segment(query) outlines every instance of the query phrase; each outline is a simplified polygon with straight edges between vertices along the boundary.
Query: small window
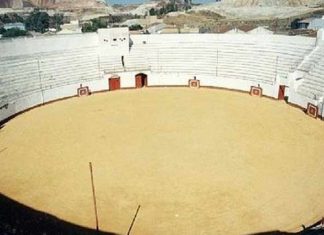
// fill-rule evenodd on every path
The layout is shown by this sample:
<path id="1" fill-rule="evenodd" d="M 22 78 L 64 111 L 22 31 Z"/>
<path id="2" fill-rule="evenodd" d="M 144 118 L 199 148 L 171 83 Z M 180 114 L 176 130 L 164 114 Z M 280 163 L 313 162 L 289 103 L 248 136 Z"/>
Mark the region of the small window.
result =
<path id="1" fill-rule="evenodd" d="M 117 41 L 116 37 L 115 39 L 114 37 L 113 41 Z"/>

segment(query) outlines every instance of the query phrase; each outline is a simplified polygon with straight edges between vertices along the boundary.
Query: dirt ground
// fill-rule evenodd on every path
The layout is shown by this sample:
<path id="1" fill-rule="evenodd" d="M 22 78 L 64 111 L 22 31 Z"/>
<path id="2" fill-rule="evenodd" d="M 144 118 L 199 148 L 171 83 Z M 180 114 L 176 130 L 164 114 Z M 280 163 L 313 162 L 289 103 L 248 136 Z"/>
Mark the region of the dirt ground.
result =
<path id="1" fill-rule="evenodd" d="M 34 109 L 11 120 L 0 131 L 0 192 L 33 208 L 47 212 L 67 221 L 93 228 L 95 224 L 88 162 L 93 162 L 100 228 L 125 235 L 139 203 L 141 207 L 131 235 L 184 234 L 188 235 L 243 234 L 280 229 L 289 231 L 301 229 L 301 224 L 311 224 L 324 216 L 324 189 L 323 185 L 324 169 L 324 122 L 307 117 L 302 111 L 275 100 L 252 97 L 241 93 L 212 89 L 164 88 L 147 88 L 138 90 L 124 90 L 65 100 Z"/>

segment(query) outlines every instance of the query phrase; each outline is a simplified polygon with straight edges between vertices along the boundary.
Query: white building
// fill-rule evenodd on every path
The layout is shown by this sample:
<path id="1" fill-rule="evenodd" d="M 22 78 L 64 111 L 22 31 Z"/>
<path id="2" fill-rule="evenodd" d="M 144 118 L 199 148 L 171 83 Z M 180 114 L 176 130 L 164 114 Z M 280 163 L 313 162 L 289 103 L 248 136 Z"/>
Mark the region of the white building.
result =
<path id="1" fill-rule="evenodd" d="M 244 31 L 237 28 L 234 28 L 226 32 L 224 33 L 226 34 L 246 34 L 246 32 L 244 32 Z"/>
<path id="2" fill-rule="evenodd" d="M 264 34 L 268 35 L 272 35 L 273 33 L 273 32 L 265 28 L 265 27 L 260 26 L 247 32 L 249 34 L 255 34 L 264 35 Z"/>
<path id="3" fill-rule="evenodd" d="M 69 34 L 82 33 L 82 29 L 79 24 L 79 21 L 78 20 L 74 20 L 74 21 L 69 22 L 71 23 L 61 25 L 61 31 L 58 32 L 58 34 Z"/>
<path id="4" fill-rule="evenodd" d="M 7 29 L 17 28 L 21 30 L 25 30 L 25 26 L 24 23 L 18 22 L 16 23 L 8 23 L 4 24 L 4 29 L 9 30 Z"/>
<path id="5" fill-rule="evenodd" d="M 311 20 L 309 24 L 308 29 L 316 30 L 323 29 L 324 27 L 324 16 L 322 16 L 322 18 L 315 19 Z"/>

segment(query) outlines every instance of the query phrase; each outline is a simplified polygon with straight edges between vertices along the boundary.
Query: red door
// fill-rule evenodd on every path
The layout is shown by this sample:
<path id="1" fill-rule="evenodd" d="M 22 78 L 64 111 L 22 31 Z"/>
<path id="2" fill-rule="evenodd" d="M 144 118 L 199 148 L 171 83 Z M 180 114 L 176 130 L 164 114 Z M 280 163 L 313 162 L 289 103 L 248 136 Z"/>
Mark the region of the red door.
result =
<path id="1" fill-rule="evenodd" d="M 280 85 L 279 87 L 278 100 L 284 100 L 285 96 L 285 86 L 284 85 Z"/>
<path id="2" fill-rule="evenodd" d="M 135 76 L 135 82 L 136 88 L 141 88 L 145 86 L 147 86 L 147 75 L 145 74 L 141 73 L 136 75 Z"/>
<path id="3" fill-rule="evenodd" d="M 109 89 L 110 91 L 120 89 L 120 79 L 118 78 L 109 78 Z"/>
<path id="4" fill-rule="evenodd" d="M 140 88 L 143 87 L 142 83 L 142 79 L 141 75 L 137 75 L 135 76 L 136 88 Z"/>

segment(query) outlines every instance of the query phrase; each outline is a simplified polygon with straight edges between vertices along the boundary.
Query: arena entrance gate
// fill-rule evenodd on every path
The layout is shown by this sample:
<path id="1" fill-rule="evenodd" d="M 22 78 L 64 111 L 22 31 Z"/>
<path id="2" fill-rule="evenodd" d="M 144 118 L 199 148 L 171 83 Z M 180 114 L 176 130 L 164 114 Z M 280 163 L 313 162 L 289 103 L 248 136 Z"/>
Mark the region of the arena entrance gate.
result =
<path id="1" fill-rule="evenodd" d="M 120 77 L 116 75 L 115 75 L 109 78 L 109 91 L 116 90 L 120 89 Z"/>
<path id="2" fill-rule="evenodd" d="M 287 86 L 283 85 L 280 85 L 279 88 L 278 96 L 278 100 L 284 100 L 285 98 L 285 87 Z"/>
<path id="3" fill-rule="evenodd" d="M 148 86 L 147 85 L 147 75 L 143 73 L 140 73 L 135 75 L 135 80 L 136 88 L 140 88 Z"/>

